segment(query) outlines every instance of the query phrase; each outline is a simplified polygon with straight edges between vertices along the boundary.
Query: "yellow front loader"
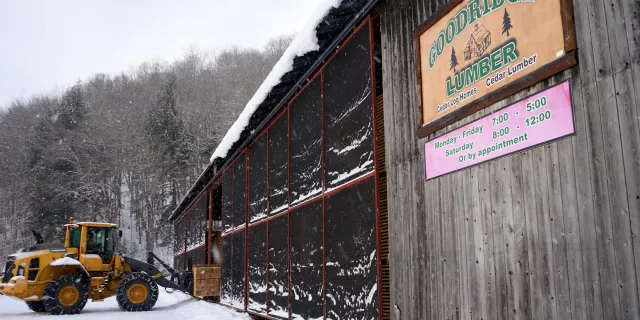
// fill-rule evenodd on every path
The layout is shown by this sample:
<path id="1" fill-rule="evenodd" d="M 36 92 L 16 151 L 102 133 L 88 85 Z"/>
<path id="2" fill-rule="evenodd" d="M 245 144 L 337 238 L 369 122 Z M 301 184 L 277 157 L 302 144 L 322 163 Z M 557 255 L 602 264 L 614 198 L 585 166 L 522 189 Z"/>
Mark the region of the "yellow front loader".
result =
<path id="1" fill-rule="evenodd" d="M 36 245 L 9 256 L 4 268 L 4 273 L 0 281 L 0 294 L 5 295 L 25 301 L 30 309 L 37 312 L 47 312 L 55 315 L 80 313 L 89 299 L 98 302 L 115 295 L 120 308 L 126 311 L 148 311 L 154 306 L 158 298 L 158 285 L 168 288 L 189 292 L 191 285 L 192 273 L 176 272 L 150 252 L 147 263 L 116 253 L 117 241 L 121 233 L 114 223 L 74 222 L 71 217 L 70 223 L 65 225 L 66 234 L 64 244 L 46 244 L 35 230 Z M 153 264 L 154 257 L 172 274 L 171 280 L 165 278 Z"/>

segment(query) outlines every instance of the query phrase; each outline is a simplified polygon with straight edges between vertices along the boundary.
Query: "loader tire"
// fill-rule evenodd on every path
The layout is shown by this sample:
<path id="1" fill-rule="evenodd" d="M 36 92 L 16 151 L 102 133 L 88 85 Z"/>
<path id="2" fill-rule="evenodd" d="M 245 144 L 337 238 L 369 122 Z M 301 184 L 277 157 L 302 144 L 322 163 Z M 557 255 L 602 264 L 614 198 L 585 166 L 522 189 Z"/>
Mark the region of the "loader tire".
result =
<path id="1" fill-rule="evenodd" d="M 146 273 L 140 272 L 133 272 L 120 281 L 116 291 L 116 297 L 119 307 L 123 310 L 131 312 L 140 311 L 150 311 L 157 301 L 159 292 L 158 287 L 154 279 Z"/>
<path id="2" fill-rule="evenodd" d="M 44 301 L 27 301 L 26 303 L 29 309 L 35 312 L 40 312 L 38 313 L 45 312 L 46 312 Z"/>
<path id="3" fill-rule="evenodd" d="M 44 293 L 44 299 L 43 299 L 45 310 L 53 315 L 67 315 L 80 313 L 86 305 L 88 298 L 88 284 L 80 277 L 69 275 L 64 275 L 50 281 L 45 288 Z"/>

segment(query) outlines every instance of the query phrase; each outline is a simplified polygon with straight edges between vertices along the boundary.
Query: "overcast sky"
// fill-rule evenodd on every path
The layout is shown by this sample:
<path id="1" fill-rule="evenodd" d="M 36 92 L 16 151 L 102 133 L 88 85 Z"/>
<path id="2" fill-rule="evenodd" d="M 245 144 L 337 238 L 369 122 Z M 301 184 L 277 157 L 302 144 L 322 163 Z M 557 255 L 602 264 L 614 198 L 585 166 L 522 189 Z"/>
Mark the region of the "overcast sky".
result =
<path id="1" fill-rule="evenodd" d="M 235 45 L 246 47 L 261 48 L 270 37 L 294 33 L 303 26 L 321 0 L 104 0 L 100 1 L 78 0 L 12 0 L 0 2 L 0 108 L 6 107 L 15 98 L 27 98 L 33 94 L 48 93 L 65 88 L 79 80 L 85 80 L 95 73 L 113 73 L 124 71 L 143 62 L 155 59 L 170 62 L 181 58 L 188 47 L 193 46 L 203 51 Z"/>

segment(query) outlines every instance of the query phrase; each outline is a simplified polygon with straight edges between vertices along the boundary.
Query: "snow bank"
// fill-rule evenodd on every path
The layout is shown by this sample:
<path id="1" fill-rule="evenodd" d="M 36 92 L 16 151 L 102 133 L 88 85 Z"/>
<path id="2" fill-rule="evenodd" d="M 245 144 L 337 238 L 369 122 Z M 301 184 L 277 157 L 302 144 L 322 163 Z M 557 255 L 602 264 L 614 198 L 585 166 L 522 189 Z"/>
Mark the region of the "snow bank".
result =
<path id="1" fill-rule="evenodd" d="M 226 157 L 233 144 L 238 141 L 242 132 L 248 124 L 251 117 L 258 107 L 266 98 L 268 94 L 274 87 L 280 83 L 282 76 L 293 69 L 293 62 L 296 57 L 304 56 L 306 53 L 315 51 L 319 49 L 318 40 L 315 29 L 320 23 L 332 8 L 337 8 L 341 4 L 342 0 L 323 0 L 309 20 L 307 24 L 298 33 L 290 45 L 281 58 L 276 64 L 270 73 L 241 113 L 238 118 L 228 131 L 225 136 L 212 155 L 209 161 L 213 162 L 217 158 L 222 158 Z"/>
<path id="2" fill-rule="evenodd" d="M 77 260 L 67 257 L 63 257 L 63 258 L 56 260 L 50 263 L 51 266 L 63 266 L 76 265 L 80 265 L 81 267 L 81 263 Z"/>
<path id="3" fill-rule="evenodd" d="M 115 297 L 110 297 L 101 302 L 88 302 L 84 310 L 78 315 L 61 315 L 38 314 L 29 310 L 25 303 L 18 303 L 13 299 L 6 296 L 0 296 L 0 319 L 25 320 L 35 318 L 56 320 L 73 319 L 109 320 L 113 319 L 128 320 L 178 320 L 182 319 L 197 320 L 252 320 L 248 315 L 216 304 L 197 300 L 179 292 L 169 294 L 160 289 L 157 304 L 148 312 L 125 312 L 119 309 Z"/>

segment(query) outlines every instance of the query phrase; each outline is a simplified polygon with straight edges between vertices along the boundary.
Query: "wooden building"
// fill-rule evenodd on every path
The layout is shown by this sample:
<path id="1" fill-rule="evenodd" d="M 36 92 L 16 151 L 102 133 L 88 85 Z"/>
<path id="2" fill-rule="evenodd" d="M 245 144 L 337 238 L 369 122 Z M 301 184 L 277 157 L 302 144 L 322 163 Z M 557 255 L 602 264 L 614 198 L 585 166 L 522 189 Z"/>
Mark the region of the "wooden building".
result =
<path id="1" fill-rule="evenodd" d="M 304 318 L 349 319 L 640 319 L 640 6 L 636 0 L 543 0 L 531 1 L 481 0 L 344 0 L 316 25 L 319 49 L 294 59 L 294 66 L 267 95 L 225 157 L 215 158 L 171 216 L 176 229 L 175 266 L 211 262 L 211 250 L 219 240 L 222 253 L 222 304 L 268 319 Z M 482 54 L 473 55 L 468 45 L 480 34 Z"/>

